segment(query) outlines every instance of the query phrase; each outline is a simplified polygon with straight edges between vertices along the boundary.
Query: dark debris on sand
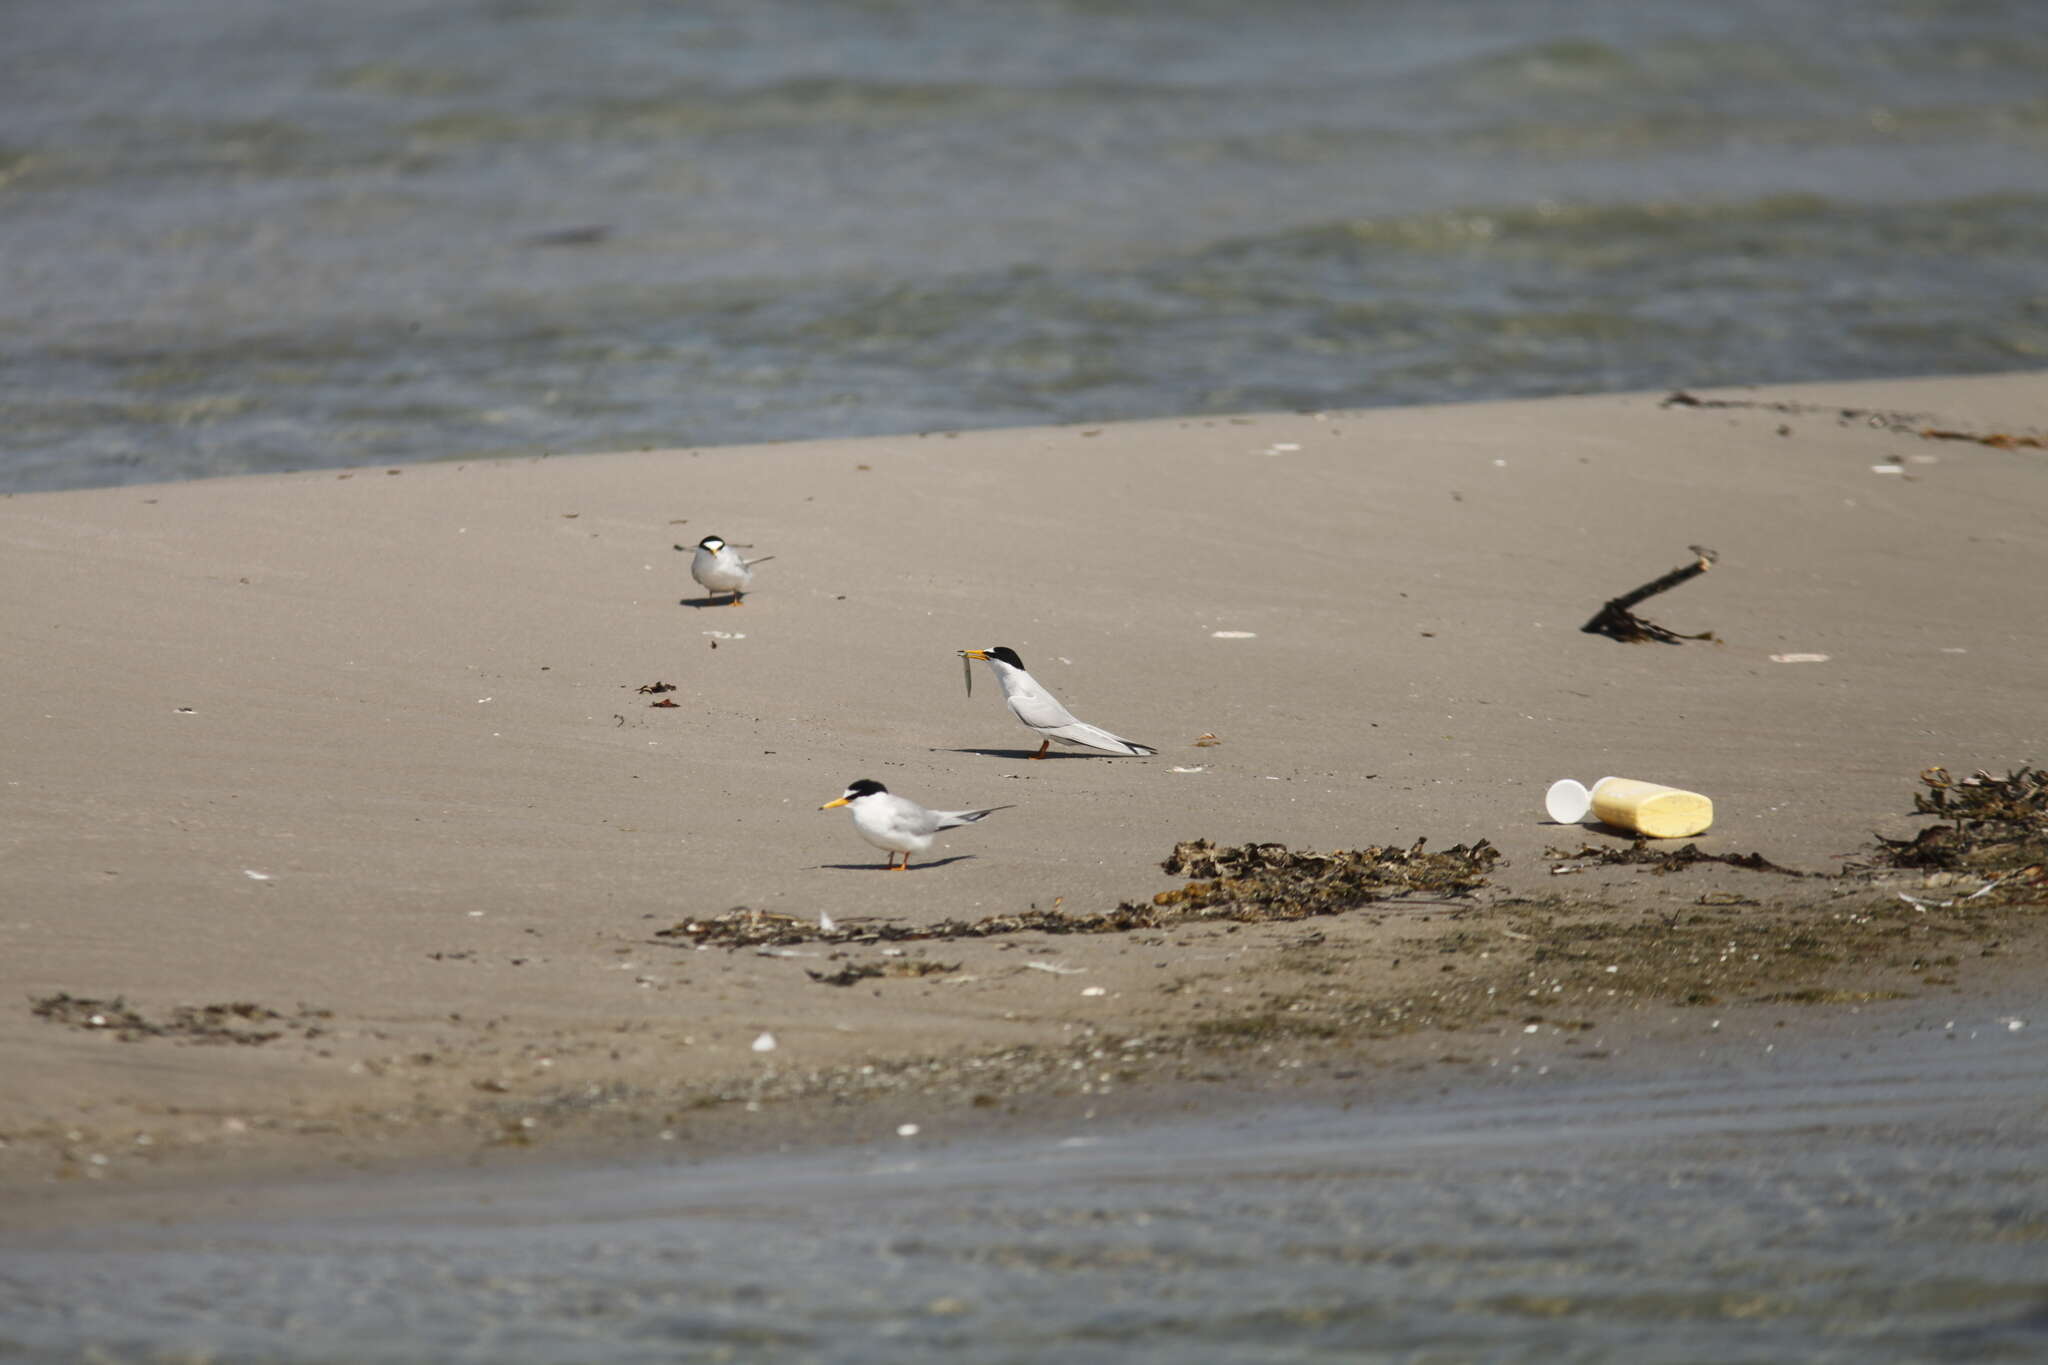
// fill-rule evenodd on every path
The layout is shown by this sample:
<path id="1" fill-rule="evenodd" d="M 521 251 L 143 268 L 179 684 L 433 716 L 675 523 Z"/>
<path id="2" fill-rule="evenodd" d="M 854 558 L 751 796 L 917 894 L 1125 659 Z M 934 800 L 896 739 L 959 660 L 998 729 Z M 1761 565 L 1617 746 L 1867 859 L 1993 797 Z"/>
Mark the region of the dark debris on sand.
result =
<path id="1" fill-rule="evenodd" d="M 1712 631 L 1687 634 L 1674 631 L 1637 615 L 1630 609 L 1651 597 L 1663 593 L 1708 571 L 1718 558 L 1716 551 L 1694 544 L 1688 547 L 1694 556 L 1694 560 L 1605 603 L 1600 610 L 1581 627 L 1582 632 L 1602 635 L 1627 643 L 1654 642 L 1676 644 L 1689 640 L 1719 641 Z"/>
<path id="2" fill-rule="evenodd" d="M 1161 867 L 1171 875 L 1193 878 L 1180 890 L 1159 893 L 1152 900 L 1153 907 L 1176 910 L 1182 918 L 1224 918 L 1247 922 L 1284 921 L 1336 913 L 1368 903 L 1416 893 L 1447 897 L 1464 896 L 1484 885 L 1500 853 L 1486 840 L 1436 853 L 1426 852 L 1423 839 L 1404 849 L 1373 846 L 1361 850 L 1297 851 L 1277 843 L 1259 843 L 1219 849 L 1206 840 L 1180 842 Z M 1126 902 L 1118 911 L 1137 908 Z"/>
<path id="3" fill-rule="evenodd" d="M 1928 769 L 1919 778 L 1926 790 L 1915 794 L 1914 811 L 1941 819 L 1910 839 L 1879 838 L 1878 864 L 1888 867 L 1975 874 L 1996 879 L 2015 894 L 2031 890 L 2031 900 L 2048 895 L 2048 771 L 2024 765 L 2000 779 L 1983 770 L 1959 780 L 1940 767 Z"/>
<path id="4" fill-rule="evenodd" d="M 1693 842 L 1676 849 L 1656 849 L 1648 838 L 1638 837 L 1626 846 L 1584 844 L 1576 852 L 1552 848 L 1545 850 L 1546 858 L 1599 865 L 1643 865 L 1662 875 L 1700 864 L 1711 863 L 1799 878 L 1822 875 L 1795 870 L 1775 863 L 1758 853 L 1706 853 Z"/>
<path id="5" fill-rule="evenodd" d="M 1919 776 L 1924 790 L 1914 795 L 1915 812 L 1941 818 L 1909 840 L 1876 836 L 1876 851 L 1839 873 L 1797 871 L 1774 863 L 1759 853 L 1707 853 L 1691 842 L 1674 850 L 1659 849 L 1640 836 L 1625 846 L 1583 844 L 1578 850 L 1546 849 L 1546 857 L 1566 863 L 1646 866 L 1660 875 L 1706 862 L 1797 878 L 1838 879 L 1845 876 L 1905 870 L 1938 874 L 1945 879 L 1981 877 L 1987 882 L 1969 898 L 1991 896 L 1994 904 L 2029 904 L 2048 900 L 2048 771 L 2024 765 L 2000 778 L 1982 770 L 1957 780 L 1944 767 L 1929 768 Z"/>
<path id="6" fill-rule="evenodd" d="M 123 1042 L 135 1042 L 150 1038 L 167 1038 L 214 1045 L 259 1045 L 273 1041 L 296 1027 L 307 1037 L 317 1036 L 322 1030 L 316 1021 L 331 1018 L 331 1012 L 302 1009 L 292 1018 L 251 1001 L 175 1007 L 168 1020 L 152 1021 L 128 1005 L 123 997 L 104 1000 L 59 993 L 31 1001 L 32 1013 L 46 1021 L 79 1029 L 108 1032 Z"/>
<path id="7" fill-rule="evenodd" d="M 1266 923 L 1337 914 L 1369 903 L 1412 894 L 1460 898 L 1485 885 L 1499 854 L 1486 840 L 1430 854 L 1421 840 L 1406 848 L 1378 847 L 1320 853 L 1268 842 L 1221 848 L 1202 838 L 1177 844 L 1161 868 L 1190 881 L 1143 902 L 1125 901 L 1109 911 L 1074 913 L 1055 907 L 924 925 L 852 925 L 823 929 L 813 922 L 743 907 L 659 930 L 654 937 L 735 948 L 818 942 L 861 943 L 983 938 L 1029 933 L 1097 934 L 1152 930 L 1197 921 Z"/>
<path id="8" fill-rule="evenodd" d="M 842 987 L 849 987 L 865 980 L 887 977 L 905 977 L 916 978 L 949 974 L 959 970 L 960 963 L 945 963 L 923 958 L 899 958 L 878 962 L 851 963 L 831 974 L 806 969 L 806 975 L 812 980 L 821 984 Z"/>

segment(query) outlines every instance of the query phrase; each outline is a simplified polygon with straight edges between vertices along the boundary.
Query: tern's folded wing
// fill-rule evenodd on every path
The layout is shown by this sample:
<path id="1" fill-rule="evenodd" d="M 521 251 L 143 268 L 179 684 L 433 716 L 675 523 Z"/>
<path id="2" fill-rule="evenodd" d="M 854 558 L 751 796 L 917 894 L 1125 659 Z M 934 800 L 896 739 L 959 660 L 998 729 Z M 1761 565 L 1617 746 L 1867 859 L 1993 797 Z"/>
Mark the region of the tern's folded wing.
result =
<path id="1" fill-rule="evenodd" d="M 1075 721 L 1068 725 L 1042 730 L 1048 738 L 1065 745 L 1090 749 L 1109 754 L 1129 756 L 1144 756 L 1156 754 L 1156 749 L 1124 738 L 1086 722 Z"/>
<path id="2" fill-rule="evenodd" d="M 1063 705 L 1044 691 L 1032 690 L 1012 693 L 1006 697 L 1008 706 L 1021 722 L 1034 730 L 1049 731 L 1080 723 Z"/>
<path id="3" fill-rule="evenodd" d="M 977 822 L 995 811 L 1013 808 L 1010 804 L 995 807 L 969 811 L 934 812 L 942 821 L 940 828 L 949 828 Z"/>

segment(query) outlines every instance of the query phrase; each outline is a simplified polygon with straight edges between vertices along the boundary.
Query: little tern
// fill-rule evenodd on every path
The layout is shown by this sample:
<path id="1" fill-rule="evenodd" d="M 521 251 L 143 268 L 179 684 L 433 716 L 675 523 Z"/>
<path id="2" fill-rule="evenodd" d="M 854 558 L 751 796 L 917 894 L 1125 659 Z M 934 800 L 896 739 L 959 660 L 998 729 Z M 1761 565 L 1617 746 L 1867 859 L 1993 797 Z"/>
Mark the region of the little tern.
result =
<path id="1" fill-rule="evenodd" d="M 852 783 L 840 797 L 821 806 L 820 810 L 849 806 L 855 828 L 865 841 L 890 853 L 884 870 L 897 869 L 896 854 L 902 854 L 901 870 L 908 870 L 910 855 L 927 852 L 939 831 L 978 822 L 993 812 L 1012 807 L 1002 806 L 966 811 L 941 811 L 928 809 L 911 800 L 891 793 L 881 783 L 863 778 Z"/>
<path id="2" fill-rule="evenodd" d="M 1049 691 L 1026 671 L 1018 654 L 1007 645 L 958 651 L 962 658 L 987 662 L 1004 692 L 1007 705 L 1019 721 L 1042 739 L 1039 751 L 1030 757 L 1042 760 L 1052 743 L 1109 755 L 1140 756 L 1157 754 L 1157 749 L 1124 738 L 1074 717 Z"/>
<path id="3" fill-rule="evenodd" d="M 775 556 L 766 556 L 754 559 L 743 559 L 734 548 L 717 535 L 706 535 L 695 548 L 691 564 L 691 576 L 710 593 L 732 592 L 729 605 L 741 605 L 743 593 L 751 587 L 753 565 L 767 561 Z"/>

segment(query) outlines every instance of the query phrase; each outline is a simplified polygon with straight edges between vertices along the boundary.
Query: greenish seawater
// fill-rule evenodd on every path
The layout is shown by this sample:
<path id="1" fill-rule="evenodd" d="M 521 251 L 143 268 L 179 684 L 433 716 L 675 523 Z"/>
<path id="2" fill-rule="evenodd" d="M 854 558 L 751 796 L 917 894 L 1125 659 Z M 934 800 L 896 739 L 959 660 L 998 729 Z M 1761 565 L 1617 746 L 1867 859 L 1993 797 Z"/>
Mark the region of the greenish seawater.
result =
<path id="1" fill-rule="evenodd" d="M 1460 3 L 884 3 L 368 0 L 279 8 L 249 0 L 19 0 L 0 24 L 0 491 L 502 453 L 637 448 L 1275 408 L 1326 408 L 1669 386 L 2040 368 L 2048 359 L 2048 35 L 2024 0 L 1682 4 L 1465 0 Z"/>

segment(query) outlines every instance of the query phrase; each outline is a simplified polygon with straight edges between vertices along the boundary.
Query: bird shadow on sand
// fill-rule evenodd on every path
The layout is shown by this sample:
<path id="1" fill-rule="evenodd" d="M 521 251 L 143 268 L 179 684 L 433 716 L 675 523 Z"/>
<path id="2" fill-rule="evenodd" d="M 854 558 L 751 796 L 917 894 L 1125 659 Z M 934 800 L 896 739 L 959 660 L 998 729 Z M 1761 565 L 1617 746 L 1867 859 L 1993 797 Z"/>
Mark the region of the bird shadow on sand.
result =
<path id="1" fill-rule="evenodd" d="M 935 748 L 929 751 L 1030 760 L 1036 755 L 1037 749 L 949 748 Z M 1045 759 L 1082 759 L 1107 755 L 1093 755 L 1082 753 L 1064 752 L 1055 748 L 1045 755 Z"/>
<path id="2" fill-rule="evenodd" d="M 939 868 L 960 861 L 972 860 L 976 855 L 968 854 L 960 854 L 916 863 L 908 870 L 917 871 Z M 882 870 L 883 865 L 869 862 L 855 864 L 827 864 L 819 865 L 822 870 L 858 870 L 865 871 Z"/>
<path id="3" fill-rule="evenodd" d="M 697 609 L 713 607 L 724 607 L 732 604 L 732 600 L 728 594 L 714 597 L 690 598 L 679 599 L 679 605 Z"/>

